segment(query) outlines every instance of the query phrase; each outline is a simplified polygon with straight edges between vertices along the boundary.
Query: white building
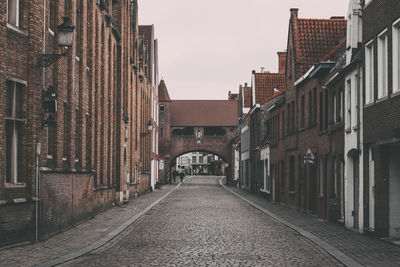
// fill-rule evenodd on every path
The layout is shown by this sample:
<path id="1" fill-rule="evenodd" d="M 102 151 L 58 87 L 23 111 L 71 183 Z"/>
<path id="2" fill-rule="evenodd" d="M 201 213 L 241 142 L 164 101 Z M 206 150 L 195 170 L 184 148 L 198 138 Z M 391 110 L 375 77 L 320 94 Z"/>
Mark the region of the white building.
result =
<path id="1" fill-rule="evenodd" d="M 363 85 L 362 78 L 363 72 L 361 59 L 362 39 L 362 8 L 360 0 L 350 0 L 347 16 L 347 47 L 345 77 L 345 177 L 345 226 L 349 228 L 354 228 L 362 232 L 364 227 L 363 183 L 363 101 Z"/>

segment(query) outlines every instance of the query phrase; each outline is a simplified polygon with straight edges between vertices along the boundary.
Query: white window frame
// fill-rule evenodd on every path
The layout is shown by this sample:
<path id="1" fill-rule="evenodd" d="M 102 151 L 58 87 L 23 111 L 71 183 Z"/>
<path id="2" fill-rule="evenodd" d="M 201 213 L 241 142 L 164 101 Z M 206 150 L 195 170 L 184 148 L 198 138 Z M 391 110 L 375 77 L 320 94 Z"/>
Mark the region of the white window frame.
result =
<path id="1" fill-rule="evenodd" d="M 382 99 L 388 95 L 388 40 L 387 29 L 386 29 L 378 35 L 378 57 L 377 61 L 378 65 L 378 99 Z"/>
<path id="2" fill-rule="evenodd" d="M 366 99 L 366 104 L 371 104 L 374 100 L 374 83 L 375 79 L 374 74 L 374 39 L 371 39 L 365 46 L 365 76 L 366 83 L 365 81 Z"/>
<path id="3" fill-rule="evenodd" d="M 345 92 L 346 98 L 346 119 L 345 117 L 346 128 L 351 128 L 351 124 L 352 118 L 351 120 L 352 112 L 352 101 L 351 97 L 352 95 L 351 90 L 352 84 L 352 80 L 350 77 L 346 82 L 346 89 L 345 87 L 346 93 Z"/>
<path id="4" fill-rule="evenodd" d="M 400 92 L 400 18 L 393 23 L 392 32 L 392 60 L 393 64 L 392 70 L 393 84 L 393 93 L 397 93 Z"/>
<path id="5" fill-rule="evenodd" d="M 7 24 L 12 26 L 13 27 L 19 28 L 20 26 L 19 15 L 20 9 L 19 11 L 20 4 L 20 0 L 7 0 Z M 10 1 L 14 1 L 15 2 L 16 8 L 15 12 L 16 18 L 15 25 L 9 21 L 9 3 Z"/>

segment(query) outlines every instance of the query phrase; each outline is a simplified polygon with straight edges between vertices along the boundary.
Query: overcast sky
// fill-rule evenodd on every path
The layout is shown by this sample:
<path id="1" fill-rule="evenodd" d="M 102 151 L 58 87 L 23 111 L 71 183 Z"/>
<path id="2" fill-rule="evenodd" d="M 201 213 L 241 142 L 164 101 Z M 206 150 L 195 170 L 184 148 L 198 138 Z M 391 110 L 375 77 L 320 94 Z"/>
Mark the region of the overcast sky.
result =
<path id="1" fill-rule="evenodd" d="M 160 76 L 164 78 L 172 99 L 227 99 L 228 91 L 238 92 L 239 84 L 250 83 L 252 69 L 259 71 L 262 66 L 271 72 L 277 72 L 278 63 L 277 52 L 286 50 L 290 8 L 295 7 L 299 8 L 299 18 L 329 18 L 333 16 L 345 16 L 348 6 L 348 0 L 202 0 L 139 0 L 139 25 L 155 24 L 156 37 L 159 41 L 159 66 Z"/>

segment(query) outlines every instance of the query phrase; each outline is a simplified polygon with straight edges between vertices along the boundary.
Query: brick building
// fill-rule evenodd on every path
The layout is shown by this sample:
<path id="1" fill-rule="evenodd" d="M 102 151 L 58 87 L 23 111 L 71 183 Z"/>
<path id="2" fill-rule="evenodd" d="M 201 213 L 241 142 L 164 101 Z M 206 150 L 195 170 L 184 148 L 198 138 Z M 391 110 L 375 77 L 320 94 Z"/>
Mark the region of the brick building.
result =
<path id="1" fill-rule="evenodd" d="M 394 238 L 400 238 L 400 171 L 399 167 L 400 157 L 400 85 L 399 81 L 400 73 L 400 63 L 399 59 L 400 43 L 400 2 L 395 0 L 373 0 L 367 2 L 363 10 L 363 19 L 362 24 L 363 28 L 364 72 L 365 97 L 363 102 L 364 150 L 364 193 L 365 217 L 364 228 L 381 236 L 388 236 Z"/>
<path id="2" fill-rule="evenodd" d="M 158 66 L 158 40 L 154 38 L 155 33 L 154 29 L 154 25 L 139 25 L 139 31 L 144 48 L 143 55 L 143 66 L 144 74 L 146 78 L 144 83 L 143 92 L 143 100 L 145 104 L 143 106 L 143 119 L 142 123 L 143 127 L 141 135 L 142 140 L 141 157 L 144 158 L 142 175 L 145 180 L 149 174 L 150 176 L 150 186 L 153 190 L 158 180 L 159 165 L 158 146 L 159 115 L 158 90 L 159 81 Z"/>
<path id="3" fill-rule="evenodd" d="M 311 196 L 306 196 L 306 184 L 317 184 L 310 181 L 311 177 L 321 177 L 321 182 L 327 181 L 328 169 L 322 167 L 328 160 L 326 155 L 313 155 L 320 157 L 315 159 L 314 168 L 309 168 L 303 164 L 303 157 L 309 147 L 313 146 L 317 149 L 329 149 L 328 136 L 321 143 L 321 147 L 315 143 L 321 133 L 328 130 L 329 95 L 327 90 L 322 90 L 322 82 L 317 79 L 306 80 L 314 69 L 309 70 L 315 63 L 324 68 L 326 64 L 321 61 L 323 57 L 336 48 L 346 35 L 346 19 L 335 17 L 328 19 L 304 19 L 298 18 L 298 9 L 291 9 L 287 48 L 286 82 L 285 101 L 271 110 L 271 116 L 275 122 L 270 126 L 279 134 L 271 148 L 272 157 L 271 162 L 277 185 L 277 201 L 285 203 L 292 206 L 308 208 L 315 212 L 314 203 L 318 208 L 319 216 L 325 219 L 327 202 L 326 187 L 320 183 L 320 189 Z M 304 88 L 298 86 L 304 82 L 308 83 Z M 318 168 L 320 175 L 316 176 Z M 308 207 L 304 203 L 308 201 Z M 330 67 L 331 63 L 326 65 Z"/>
<path id="4" fill-rule="evenodd" d="M 137 19 L 137 1 L 113 1 L 109 0 L 89 1 L 45 1 L 7 0 L 0 3 L 1 16 L 0 33 L 1 56 L 0 69 L 0 93 L 5 101 L 0 102 L 0 153 L 0 170 L 4 175 L 0 176 L 0 245 L 27 240 L 35 240 L 74 224 L 109 207 L 114 203 L 122 203 L 138 193 L 148 190 L 150 186 L 150 176 L 139 175 L 148 164 L 143 164 L 144 158 L 150 158 L 150 153 L 144 154 L 143 142 L 152 142 L 144 139 L 142 134 L 147 127 L 147 117 L 150 118 L 150 100 L 148 83 L 149 75 L 144 55 L 147 48 L 139 34 Z M 64 17 L 69 17 L 71 24 L 75 26 L 72 45 L 64 56 L 49 67 L 38 67 L 38 57 L 42 54 L 61 54 L 57 44 L 57 26 L 62 23 Z M 57 111 L 52 113 L 42 113 L 42 91 L 57 92 Z M 43 127 L 44 122 L 53 127 Z M 142 117 L 146 109 L 148 116 Z"/>

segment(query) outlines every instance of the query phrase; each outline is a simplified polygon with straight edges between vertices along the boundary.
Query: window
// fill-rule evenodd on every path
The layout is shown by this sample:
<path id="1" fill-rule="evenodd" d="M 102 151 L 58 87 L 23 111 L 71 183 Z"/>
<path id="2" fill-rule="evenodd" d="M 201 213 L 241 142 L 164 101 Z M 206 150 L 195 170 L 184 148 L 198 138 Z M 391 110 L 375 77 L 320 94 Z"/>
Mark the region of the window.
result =
<path id="1" fill-rule="evenodd" d="M 295 130 L 295 103 L 296 102 L 292 101 L 291 108 L 291 113 L 292 111 L 291 118 L 291 132 L 293 133 Z"/>
<path id="2" fill-rule="evenodd" d="M 301 102 L 301 118 L 300 127 L 303 128 L 304 128 L 305 120 L 305 95 L 302 95 Z"/>
<path id="3" fill-rule="evenodd" d="M 312 101 L 312 94 L 311 90 L 308 94 L 308 125 L 311 126 L 312 124 L 313 119 L 312 116 L 313 113 L 312 108 L 313 110 Z"/>
<path id="4" fill-rule="evenodd" d="M 7 81 L 6 96 L 6 170 L 6 183 L 15 183 L 22 182 L 22 168 L 24 164 L 21 158 L 23 155 L 23 142 L 22 140 L 25 121 L 23 113 L 24 89 L 24 85 L 11 81 Z"/>
<path id="5" fill-rule="evenodd" d="M 67 160 L 68 158 L 68 148 L 69 140 L 68 136 L 69 132 L 69 128 L 68 121 L 69 123 L 68 116 L 68 107 L 66 102 L 64 102 L 63 107 L 63 124 L 64 122 L 63 131 L 63 160 Z"/>
<path id="6" fill-rule="evenodd" d="M 329 91 L 325 90 L 325 103 L 324 118 L 324 129 L 326 130 L 328 127 L 328 104 L 329 100 L 328 96 L 328 92 Z"/>
<path id="7" fill-rule="evenodd" d="M 343 89 L 340 89 L 339 92 L 339 97 L 338 102 L 339 108 L 338 106 L 339 114 L 339 121 L 342 121 L 344 117 L 344 104 Z"/>
<path id="8" fill-rule="evenodd" d="M 317 92 L 316 88 L 313 88 L 313 105 L 312 103 L 313 111 L 313 123 L 316 123 L 317 111 Z"/>
<path id="9" fill-rule="evenodd" d="M 323 191 L 324 185 L 324 171 L 323 160 L 321 156 L 320 161 L 320 165 L 319 167 L 320 173 L 319 177 L 320 176 L 319 182 L 320 188 L 319 187 L 320 195 L 321 199 L 324 195 Z"/>
<path id="10" fill-rule="evenodd" d="M 333 157 L 333 175 L 333 179 L 331 181 L 331 195 L 333 198 L 337 198 L 337 194 L 338 174 L 337 161 L 335 157 Z"/>
<path id="11" fill-rule="evenodd" d="M 162 104 L 161 103 L 159 107 L 160 113 L 163 113 L 164 111 L 164 105 Z"/>
<path id="12" fill-rule="evenodd" d="M 393 76 L 393 93 L 399 92 L 400 90 L 400 39 L 400 19 L 398 19 L 393 25 Z"/>
<path id="13" fill-rule="evenodd" d="M 222 136 L 226 135 L 226 130 L 220 127 L 205 127 L 204 130 L 204 135 L 207 136 Z"/>
<path id="14" fill-rule="evenodd" d="M 290 167 L 289 174 L 289 191 L 295 191 L 295 158 L 294 156 L 290 156 L 289 163 L 289 169 Z"/>
<path id="15" fill-rule="evenodd" d="M 387 30 L 383 31 L 378 37 L 378 99 L 387 96 L 388 92 L 388 43 Z"/>
<path id="16" fill-rule="evenodd" d="M 351 97 L 351 79 L 350 79 L 346 81 L 347 85 L 347 96 L 346 100 L 347 104 L 346 109 L 347 107 L 346 123 L 346 127 L 349 128 L 351 127 L 351 102 L 352 104 Z"/>
<path id="17" fill-rule="evenodd" d="M 192 163 L 196 163 L 198 161 L 196 159 L 198 158 L 196 156 L 192 156 Z"/>
<path id="18" fill-rule="evenodd" d="M 374 53 L 373 40 L 366 45 L 365 52 L 365 76 L 366 104 L 370 103 L 374 101 Z"/>
<path id="19" fill-rule="evenodd" d="M 203 163 L 203 156 L 199 156 L 199 163 Z"/>
<path id="20" fill-rule="evenodd" d="M 333 111 L 332 109 L 333 119 L 332 117 L 333 121 L 333 124 L 335 124 L 337 120 L 337 100 L 336 93 L 333 93 Z"/>
<path id="21" fill-rule="evenodd" d="M 285 165 L 283 159 L 281 162 L 281 191 L 284 191 L 285 187 L 284 189 L 285 185 Z"/>
<path id="22" fill-rule="evenodd" d="M 289 134 L 291 129 L 290 128 L 291 125 L 290 124 L 291 118 L 290 120 L 291 111 L 291 107 L 289 103 L 287 106 L 287 133 Z"/>
<path id="23" fill-rule="evenodd" d="M 281 136 L 283 140 L 284 134 L 284 128 L 285 118 L 285 114 L 283 110 L 282 113 L 282 135 Z M 279 128 L 279 125 L 278 126 Z"/>
<path id="24" fill-rule="evenodd" d="M 9 24 L 16 27 L 20 27 L 20 0 L 8 0 L 8 7 L 7 20 L 8 24 Z"/>
<path id="25" fill-rule="evenodd" d="M 320 110 L 319 119 L 319 131 L 321 132 L 323 129 L 323 109 L 324 111 L 323 106 L 323 92 L 320 92 L 319 103 L 320 107 L 319 105 Z"/>

